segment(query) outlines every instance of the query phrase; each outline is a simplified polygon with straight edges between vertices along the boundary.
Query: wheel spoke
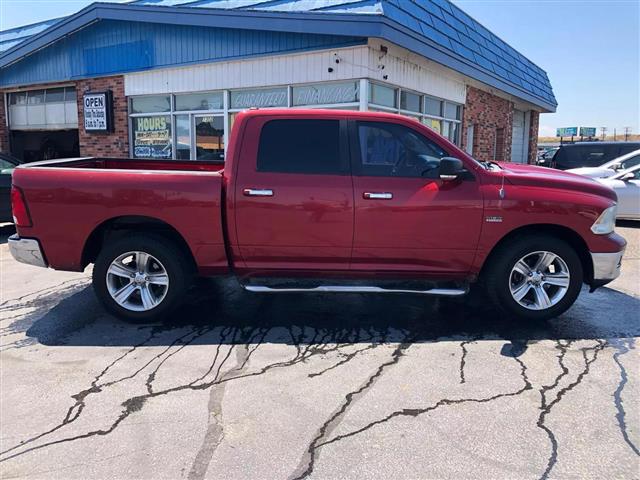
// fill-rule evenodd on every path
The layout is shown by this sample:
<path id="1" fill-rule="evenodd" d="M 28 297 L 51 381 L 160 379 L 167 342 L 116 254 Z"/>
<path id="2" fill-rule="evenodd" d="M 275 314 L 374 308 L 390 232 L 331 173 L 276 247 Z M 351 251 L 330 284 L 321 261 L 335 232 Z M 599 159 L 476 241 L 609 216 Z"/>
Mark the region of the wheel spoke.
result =
<path id="1" fill-rule="evenodd" d="M 142 303 L 144 308 L 148 310 L 154 307 L 156 302 L 154 296 L 146 284 L 140 287 L 140 291 Z"/>
<path id="2" fill-rule="evenodd" d="M 547 284 L 567 288 L 570 282 L 569 276 L 565 273 L 559 273 L 557 274 L 548 274 L 544 276 L 543 284 Z"/>
<path id="3" fill-rule="evenodd" d="M 543 252 L 537 262 L 533 269 L 535 271 L 543 272 L 547 270 L 557 257 L 556 255 L 550 252 Z"/>
<path id="4" fill-rule="evenodd" d="M 127 301 L 133 293 L 138 287 L 134 283 L 130 283 L 117 291 L 113 294 L 113 298 L 121 305 L 127 302 Z"/>
<path id="5" fill-rule="evenodd" d="M 108 269 L 108 273 L 120 277 L 129 279 L 135 274 L 134 270 L 120 263 L 112 263 Z"/>
<path id="6" fill-rule="evenodd" d="M 524 276 L 528 276 L 531 272 L 531 268 L 521 259 L 517 263 L 514 268 L 514 270 Z"/>
<path id="7" fill-rule="evenodd" d="M 168 285 L 169 281 L 168 277 L 166 274 L 162 273 L 163 274 L 154 274 L 148 275 L 148 282 L 155 285 L 164 285 L 164 286 Z"/>
<path id="8" fill-rule="evenodd" d="M 533 287 L 527 282 L 523 282 L 522 284 L 515 288 L 512 287 L 512 295 L 515 300 L 519 302 L 523 299 L 530 290 Z"/>
<path id="9" fill-rule="evenodd" d="M 143 272 L 148 272 L 148 266 L 149 256 L 147 253 L 143 252 L 136 252 L 136 264 L 138 271 Z"/>
<path id="10" fill-rule="evenodd" d="M 552 305 L 549 297 L 544 289 L 541 285 L 534 286 L 534 292 L 536 300 L 536 304 L 539 308 L 544 309 L 548 308 Z"/>

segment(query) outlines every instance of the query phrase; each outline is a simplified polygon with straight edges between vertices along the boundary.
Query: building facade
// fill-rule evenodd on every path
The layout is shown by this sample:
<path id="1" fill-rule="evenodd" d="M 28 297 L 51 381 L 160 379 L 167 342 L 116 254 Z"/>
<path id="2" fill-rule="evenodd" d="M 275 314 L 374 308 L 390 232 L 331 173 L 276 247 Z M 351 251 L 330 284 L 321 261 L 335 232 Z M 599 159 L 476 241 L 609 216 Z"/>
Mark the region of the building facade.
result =
<path id="1" fill-rule="evenodd" d="M 248 108 L 322 108 L 385 111 L 411 116 L 451 140 L 480 160 L 503 160 L 523 163 L 534 162 L 539 113 L 554 111 L 556 103 L 545 72 L 446 0 L 368 1 L 340 0 L 310 1 L 257 0 L 245 8 L 224 8 L 229 2 L 206 0 L 182 4 L 175 0 L 140 0 L 125 4 L 94 4 L 67 18 L 0 32 L 0 148 L 28 161 L 69 156 L 100 156 L 194 160 L 222 160 L 236 113 Z"/>

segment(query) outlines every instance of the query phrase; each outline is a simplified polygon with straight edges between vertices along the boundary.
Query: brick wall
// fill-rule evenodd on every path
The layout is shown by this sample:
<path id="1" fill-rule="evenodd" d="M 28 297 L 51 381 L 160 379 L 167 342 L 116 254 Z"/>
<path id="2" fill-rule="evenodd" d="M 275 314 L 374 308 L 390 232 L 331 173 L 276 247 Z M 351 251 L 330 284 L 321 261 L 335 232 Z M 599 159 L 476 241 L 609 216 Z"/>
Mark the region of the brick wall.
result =
<path id="1" fill-rule="evenodd" d="M 128 113 L 127 102 L 124 92 L 124 76 L 112 76 L 78 81 L 76 85 L 78 104 L 79 134 L 80 155 L 88 156 L 129 157 L 128 125 Z M 84 130 L 83 111 L 83 93 L 91 91 L 104 91 L 111 90 L 113 95 L 114 132 L 109 134 L 97 133 L 89 133 Z"/>
<path id="2" fill-rule="evenodd" d="M 537 155 L 537 143 L 539 124 L 539 112 L 531 110 L 530 113 L 529 143 L 528 164 L 535 164 Z"/>
<path id="3" fill-rule="evenodd" d="M 8 130 L 5 106 L 5 93 L 0 91 L 0 151 L 5 152 L 9 152 L 9 132 Z"/>
<path id="4" fill-rule="evenodd" d="M 510 160 L 511 156 L 511 147 L 513 112 L 513 103 L 509 101 L 472 87 L 468 87 L 463 119 L 462 142 L 464 148 L 466 148 L 467 134 L 467 129 L 470 124 L 474 124 L 473 147 L 472 153 L 476 159 L 486 161 L 499 159 Z"/>

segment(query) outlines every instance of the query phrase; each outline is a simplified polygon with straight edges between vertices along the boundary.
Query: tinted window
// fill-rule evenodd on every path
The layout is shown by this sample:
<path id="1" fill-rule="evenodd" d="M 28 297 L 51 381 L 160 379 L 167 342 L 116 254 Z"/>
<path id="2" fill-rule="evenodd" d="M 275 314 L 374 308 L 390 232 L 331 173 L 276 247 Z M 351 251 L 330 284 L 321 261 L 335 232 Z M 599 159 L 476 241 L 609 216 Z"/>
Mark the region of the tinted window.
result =
<path id="1" fill-rule="evenodd" d="M 639 164 L 640 162 L 640 154 L 638 155 L 637 155 L 627 159 L 620 164 L 620 169 L 628 169 L 633 167 Z"/>
<path id="2" fill-rule="evenodd" d="M 557 164 L 558 168 L 565 169 L 583 167 L 597 167 L 618 156 L 620 150 L 618 146 L 605 144 L 601 145 L 580 145 L 561 147 L 553 158 Z"/>
<path id="3" fill-rule="evenodd" d="M 448 154 L 436 144 L 409 128 L 400 125 L 375 122 L 358 122 L 357 126 L 360 151 L 361 171 L 362 175 L 383 176 L 418 177 L 437 177 L 440 160 Z"/>
<path id="4" fill-rule="evenodd" d="M 311 174 L 339 174 L 344 173 L 341 167 L 340 154 L 339 120 L 272 120 L 264 125 L 261 132 L 256 170 L 264 172 L 298 173 Z"/>

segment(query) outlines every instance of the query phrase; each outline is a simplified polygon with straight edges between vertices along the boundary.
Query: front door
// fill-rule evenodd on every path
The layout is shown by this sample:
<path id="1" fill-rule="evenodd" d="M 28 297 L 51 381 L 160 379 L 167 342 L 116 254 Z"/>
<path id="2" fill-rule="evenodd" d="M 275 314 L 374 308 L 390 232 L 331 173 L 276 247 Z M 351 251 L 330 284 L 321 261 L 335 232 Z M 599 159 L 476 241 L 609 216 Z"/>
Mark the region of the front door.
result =
<path id="1" fill-rule="evenodd" d="M 347 151 L 346 123 L 338 119 L 311 119 L 254 117 L 246 127 L 245 138 L 259 138 L 259 142 L 246 142 L 242 147 L 237 174 L 235 197 L 235 215 L 238 247 L 245 267 L 253 271 L 294 270 L 326 271 L 348 270 L 353 236 L 353 188 Z"/>
<path id="2" fill-rule="evenodd" d="M 451 154 L 416 127 L 379 122 L 359 121 L 351 123 L 350 132 L 354 178 L 355 219 L 352 270 L 399 272 L 418 272 L 425 275 L 444 276 L 469 272 L 472 264 L 481 227 L 483 204 L 477 181 L 473 177 L 447 182 L 438 179 L 439 160 Z"/>

